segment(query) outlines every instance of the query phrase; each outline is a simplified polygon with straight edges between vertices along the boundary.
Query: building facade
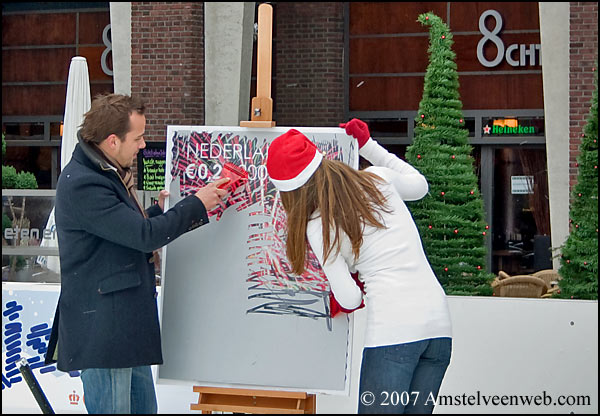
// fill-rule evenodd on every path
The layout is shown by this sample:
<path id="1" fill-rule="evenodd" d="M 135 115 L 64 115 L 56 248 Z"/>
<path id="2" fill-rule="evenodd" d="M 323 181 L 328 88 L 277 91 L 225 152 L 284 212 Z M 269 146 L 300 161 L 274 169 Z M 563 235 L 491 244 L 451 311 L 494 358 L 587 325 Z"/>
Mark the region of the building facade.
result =
<path id="1" fill-rule="evenodd" d="M 568 233 L 568 195 L 577 177 L 576 157 L 591 98 L 598 51 L 597 2 L 540 3 L 532 2 L 277 2 L 273 5 L 272 96 L 274 103 L 273 120 L 280 126 L 336 127 L 338 123 L 356 117 L 368 121 L 373 137 L 402 158 L 411 141 L 428 61 L 428 30 L 415 21 L 420 13 L 432 11 L 448 24 L 454 36 L 462 104 L 491 233 L 488 243 L 488 270 L 519 274 L 553 266 L 547 249 L 559 246 Z M 164 143 L 167 125 L 235 124 L 250 117 L 250 100 L 256 93 L 256 44 L 253 39 L 258 3 L 148 2 L 112 3 L 104 2 L 72 3 L 3 3 L 2 128 L 6 135 L 7 153 L 3 163 L 34 172 L 42 189 L 54 189 L 60 170 L 60 125 L 63 116 L 68 69 L 72 56 L 84 56 L 88 61 L 92 96 L 104 92 L 136 93 L 147 103 L 147 142 Z M 229 118 L 218 116 L 220 100 L 230 100 L 225 109 Z M 558 135 L 550 122 L 559 120 L 566 134 Z M 224 56 L 233 61 L 232 65 L 218 63 Z M 548 99 L 560 90 L 562 99 Z"/>

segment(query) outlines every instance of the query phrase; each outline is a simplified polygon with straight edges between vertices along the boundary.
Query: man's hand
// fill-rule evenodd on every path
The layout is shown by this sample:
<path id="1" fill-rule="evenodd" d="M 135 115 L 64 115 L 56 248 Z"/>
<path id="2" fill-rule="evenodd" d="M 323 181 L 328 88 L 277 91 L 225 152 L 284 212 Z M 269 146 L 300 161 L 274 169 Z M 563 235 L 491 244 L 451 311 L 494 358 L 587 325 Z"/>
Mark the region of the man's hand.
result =
<path id="1" fill-rule="evenodd" d="M 208 184 L 197 191 L 195 195 L 197 197 L 201 200 L 205 207 L 208 212 L 218 205 L 223 205 L 222 198 L 229 193 L 226 189 L 219 189 L 218 187 L 230 181 L 230 178 L 222 178 L 214 182 Z"/>
<path id="2" fill-rule="evenodd" d="M 167 196 L 168 197 L 170 195 L 169 191 L 165 190 L 161 190 L 159 193 L 158 198 L 158 204 L 161 210 L 164 212 L 164 202 Z"/>
<path id="3" fill-rule="evenodd" d="M 359 119 L 354 118 L 348 122 L 339 124 L 339 128 L 344 128 L 347 134 L 357 139 L 360 150 L 366 143 L 370 137 L 370 133 L 368 127 L 366 123 Z"/>

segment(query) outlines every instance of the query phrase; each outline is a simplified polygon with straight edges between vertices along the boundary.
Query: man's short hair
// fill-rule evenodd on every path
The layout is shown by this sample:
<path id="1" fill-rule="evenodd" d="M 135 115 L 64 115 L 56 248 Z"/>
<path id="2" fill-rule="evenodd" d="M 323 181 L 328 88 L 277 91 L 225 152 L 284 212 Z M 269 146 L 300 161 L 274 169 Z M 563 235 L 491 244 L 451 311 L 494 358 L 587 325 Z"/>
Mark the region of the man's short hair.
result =
<path id="1" fill-rule="evenodd" d="M 110 93 L 95 96 L 90 109 L 84 116 L 84 120 L 81 126 L 81 136 L 87 142 L 94 142 L 99 144 L 112 134 L 115 134 L 119 139 L 123 141 L 126 135 L 130 130 L 130 124 L 129 117 L 134 111 L 142 115 L 144 114 L 145 106 L 139 97 Z"/>

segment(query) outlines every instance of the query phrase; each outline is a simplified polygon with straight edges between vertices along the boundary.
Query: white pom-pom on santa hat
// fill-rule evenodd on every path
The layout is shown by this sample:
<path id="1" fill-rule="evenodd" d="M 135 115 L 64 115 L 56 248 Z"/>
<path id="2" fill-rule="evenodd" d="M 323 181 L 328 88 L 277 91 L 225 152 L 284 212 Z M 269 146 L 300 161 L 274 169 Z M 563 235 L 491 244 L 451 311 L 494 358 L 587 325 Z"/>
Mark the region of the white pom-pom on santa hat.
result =
<path id="1" fill-rule="evenodd" d="M 273 140 L 268 150 L 268 155 L 266 164 L 267 170 L 271 180 L 278 190 L 283 191 L 292 191 L 304 185 L 310 178 L 320 165 L 323 157 L 321 153 L 315 145 L 303 134 L 294 128 Z"/>

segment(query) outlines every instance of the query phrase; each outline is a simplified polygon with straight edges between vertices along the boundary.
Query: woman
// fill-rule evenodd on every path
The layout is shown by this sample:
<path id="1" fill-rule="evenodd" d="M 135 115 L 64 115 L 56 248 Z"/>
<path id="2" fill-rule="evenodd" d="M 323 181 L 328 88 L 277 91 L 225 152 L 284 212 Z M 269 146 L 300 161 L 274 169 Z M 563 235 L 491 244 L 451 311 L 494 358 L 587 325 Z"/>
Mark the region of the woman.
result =
<path id="1" fill-rule="evenodd" d="M 360 120 L 354 119 L 341 126 L 358 141 L 360 155 L 374 165 L 363 171 L 358 171 L 340 162 L 326 160 L 311 141 L 297 130 L 291 130 L 274 140 L 268 150 L 267 169 L 271 180 L 279 190 L 288 221 L 287 254 L 295 274 L 303 273 L 308 243 L 312 247 L 330 283 L 332 292 L 342 308 L 352 310 L 361 305 L 363 293 L 349 274 L 357 271 L 365 290 L 367 315 L 366 332 L 360 378 L 359 413 L 431 413 L 443 378 L 450 361 L 452 343 L 450 318 L 445 294 L 425 255 L 417 228 L 404 201 L 421 199 L 428 191 L 427 181 L 415 168 L 388 152 L 370 137 L 367 125 Z"/>

